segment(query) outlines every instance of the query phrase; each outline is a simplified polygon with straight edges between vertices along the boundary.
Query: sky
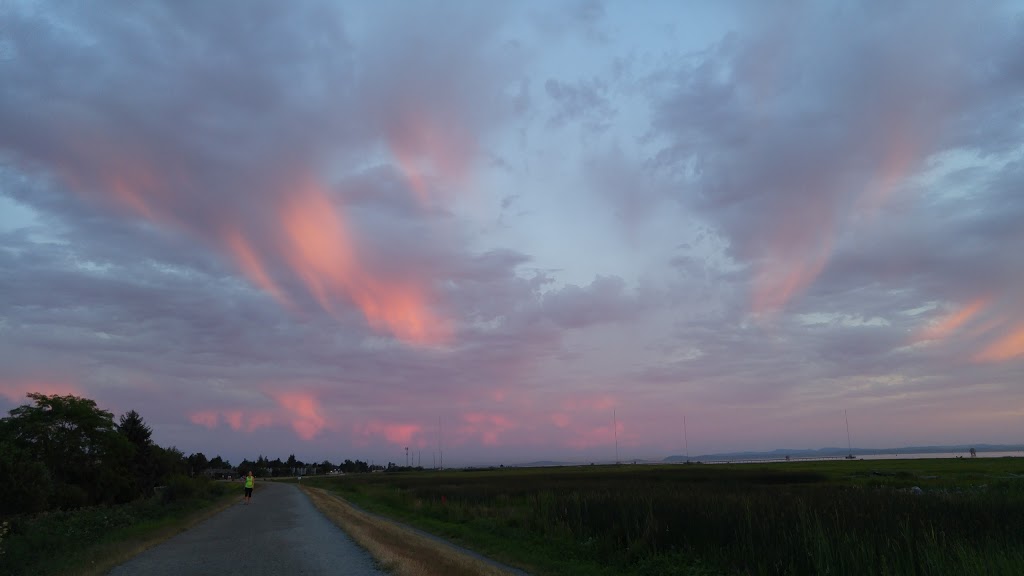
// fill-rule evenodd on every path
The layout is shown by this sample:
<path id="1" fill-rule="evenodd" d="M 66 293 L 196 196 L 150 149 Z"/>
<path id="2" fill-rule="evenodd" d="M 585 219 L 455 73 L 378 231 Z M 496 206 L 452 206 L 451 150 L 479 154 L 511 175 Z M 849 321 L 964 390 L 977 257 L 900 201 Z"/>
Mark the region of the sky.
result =
<path id="1" fill-rule="evenodd" d="M 1022 442 L 1024 416 L 1024 4 L 1008 2 L 691 1 L 347 2 L 272 1 L 84 2 L 0 0 L 0 411 L 27 403 L 26 392 L 84 395 L 115 415 L 139 411 L 158 444 L 238 462 L 258 456 L 446 465 L 655 459 L 675 454 L 840 446 L 858 447 Z"/>

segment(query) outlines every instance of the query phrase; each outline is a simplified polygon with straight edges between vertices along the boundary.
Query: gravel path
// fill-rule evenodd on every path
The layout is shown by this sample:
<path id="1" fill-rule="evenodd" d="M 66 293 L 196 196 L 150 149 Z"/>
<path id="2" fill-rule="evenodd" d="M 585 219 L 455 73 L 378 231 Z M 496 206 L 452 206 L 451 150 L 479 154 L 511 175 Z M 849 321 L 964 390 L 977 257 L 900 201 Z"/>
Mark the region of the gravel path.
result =
<path id="1" fill-rule="evenodd" d="M 200 524 L 146 551 L 109 572 L 109 576 L 167 576 L 240 574 L 246 576 L 281 575 L 333 575 L 358 576 L 387 574 L 375 566 L 372 557 L 319 512 L 294 485 L 258 481 L 250 505 L 237 504 Z M 242 488 L 239 483 L 240 502 Z"/>

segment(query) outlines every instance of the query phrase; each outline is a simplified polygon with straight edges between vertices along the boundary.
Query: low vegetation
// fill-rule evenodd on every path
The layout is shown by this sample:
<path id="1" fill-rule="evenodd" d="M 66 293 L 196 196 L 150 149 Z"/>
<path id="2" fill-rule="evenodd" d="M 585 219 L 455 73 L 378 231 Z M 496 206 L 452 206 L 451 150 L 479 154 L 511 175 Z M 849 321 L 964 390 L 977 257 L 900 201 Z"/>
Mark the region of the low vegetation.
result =
<path id="1" fill-rule="evenodd" d="M 561 575 L 594 574 L 851 574 L 1024 574 L 1024 543 L 1015 527 L 1024 525 L 1024 459 L 966 459 L 940 460 L 781 463 L 776 465 L 688 465 L 515 469 L 359 475 L 313 482 L 367 509 L 394 517 L 536 574 Z"/>
<path id="2" fill-rule="evenodd" d="M 56 510 L 33 515 L 20 516 L 11 521 L 11 532 L 2 544 L 4 552 L 0 559 L 0 574 L 21 575 L 104 574 L 115 566 L 147 548 L 191 526 L 237 500 L 237 488 L 229 483 L 212 481 L 201 478 L 176 477 L 161 494 L 124 504 L 95 506 L 68 510 Z"/>

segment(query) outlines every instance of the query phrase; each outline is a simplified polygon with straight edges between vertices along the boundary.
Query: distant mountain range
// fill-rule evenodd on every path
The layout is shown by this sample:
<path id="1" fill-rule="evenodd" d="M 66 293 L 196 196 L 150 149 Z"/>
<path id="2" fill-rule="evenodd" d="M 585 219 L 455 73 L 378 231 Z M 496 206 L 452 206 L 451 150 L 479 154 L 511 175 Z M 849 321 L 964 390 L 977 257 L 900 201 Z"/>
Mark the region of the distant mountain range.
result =
<path id="1" fill-rule="evenodd" d="M 845 456 L 851 453 L 851 449 L 836 447 L 826 447 L 818 449 L 778 449 L 770 451 L 756 452 L 752 451 L 708 454 L 687 457 L 682 455 L 672 455 L 663 459 L 664 462 L 706 461 L 731 460 L 743 460 L 777 458 L 782 459 L 788 456 L 795 458 L 805 458 Z M 966 455 L 973 447 L 977 453 L 994 452 L 1024 452 L 1024 445 L 975 444 L 973 445 L 926 446 L 910 446 L 895 448 L 853 448 L 852 453 L 856 456 L 890 454 L 920 454 L 943 453 L 961 453 Z"/>

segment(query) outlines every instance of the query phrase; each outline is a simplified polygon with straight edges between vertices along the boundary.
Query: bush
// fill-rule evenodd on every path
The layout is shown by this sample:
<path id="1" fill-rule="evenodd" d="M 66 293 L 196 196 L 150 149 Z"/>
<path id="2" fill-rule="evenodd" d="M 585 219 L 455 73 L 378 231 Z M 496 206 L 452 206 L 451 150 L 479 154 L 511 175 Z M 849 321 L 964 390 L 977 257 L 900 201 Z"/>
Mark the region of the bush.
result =
<path id="1" fill-rule="evenodd" d="M 175 475 L 168 478 L 165 488 L 162 492 L 162 498 L 164 502 L 171 502 L 190 499 L 205 492 L 202 479 L 189 477 L 184 475 Z"/>
<path id="2" fill-rule="evenodd" d="M 55 508 L 62 510 L 71 510 L 85 507 L 89 502 L 89 496 L 85 490 L 80 486 L 71 484 L 58 484 L 54 489 L 52 500 Z"/>
<path id="3" fill-rule="evenodd" d="M 10 527 L 9 522 L 3 521 L 0 525 L 0 556 L 3 556 L 5 551 L 3 546 L 3 542 L 5 537 L 9 531 Z"/>

